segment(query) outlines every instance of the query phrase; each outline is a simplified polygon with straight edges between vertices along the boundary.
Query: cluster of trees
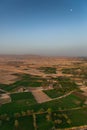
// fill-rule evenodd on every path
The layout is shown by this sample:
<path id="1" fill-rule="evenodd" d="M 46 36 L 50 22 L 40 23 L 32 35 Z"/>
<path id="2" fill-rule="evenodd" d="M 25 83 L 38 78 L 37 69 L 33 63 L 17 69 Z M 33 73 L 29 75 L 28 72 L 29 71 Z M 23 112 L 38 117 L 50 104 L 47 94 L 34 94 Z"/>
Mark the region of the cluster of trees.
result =
<path id="1" fill-rule="evenodd" d="M 61 113 L 56 112 L 54 113 L 51 108 L 49 108 L 45 111 L 43 108 L 41 109 L 36 113 L 32 110 L 28 110 L 25 112 L 26 111 L 22 111 L 19 113 L 14 113 L 14 117 L 12 117 L 11 118 L 6 114 L 0 115 L 0 127 L 2 125 L 3 121 L 5 121 L 9 122 L 11 119 L 12 118 L 13 118 L 14 127 L 15 129 L 19 129 L 20 127 L 20 120 L 19 122 L 20 117 L 23 117 L 32 115 L 33 119 L 33 122 L 34 130 L 37 130 L 38 129 L 37 120 L 37 115 L 40 114 L 46 114 L 46 118 L 47 122 L 52 122 L 53 125 L 52 130 L 55 130 L 53 129 L 58 128 L 59 125 L 66 123 L 69 125 L 71 125 L 71 121 L 67 115 L 68 114 L 62 113 L 62 110 Z"/>
<path id="2" fill-rule="evenodd" d="M 47 74 L 56 74 L 57 69 L 54 67 L 41 67 L 38 69 Z"/>
<path id="3" fill-rule="evenodd" d="M 57 128 L 60 126 L 58 125 L 65 124 L 71 125 L 72 122 L 71 121 L 67 115 L 68 114 L 63 113 L 59 114 L 60 113 L 53 113 L 52 117 L 53 115 L 53 121 L 56 129 Z"/>

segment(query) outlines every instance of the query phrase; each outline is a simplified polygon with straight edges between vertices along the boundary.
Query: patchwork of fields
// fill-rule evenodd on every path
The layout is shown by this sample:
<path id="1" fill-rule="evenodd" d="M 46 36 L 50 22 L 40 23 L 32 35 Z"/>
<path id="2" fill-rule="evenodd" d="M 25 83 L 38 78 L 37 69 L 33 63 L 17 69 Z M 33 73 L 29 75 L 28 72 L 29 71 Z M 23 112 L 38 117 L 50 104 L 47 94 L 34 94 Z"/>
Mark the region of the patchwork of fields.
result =
<path id="1" fill-rule="evenodd" d="M 43 57 L 42 59 L 43 63 L 39 60 L 38 59 L 36 63 L 34 58 L 33 61 L 35 62 L 31 62 L 32 64 L 28 63 L 28 60 L 25 60 L 26 65 L 25 63 L 24 65 L 24 61 L 16 64 L 16 62 L 9 61 L 7 66 L 13 68 L 14 72 L 13 74 L 11 73 L 12 71 L 8 74 L 10 74 L 16 76 L 15 81 L 10 83 L 4 83 L 0 82 L 0 89 L 4 91 L 0 91 L 0 95 L 2 98 L 4 102 L 5 97 L 4 93 L 9 95 L 10 99 L 9 103 L 0 103 L 0 129 L 3 130 L 55 130 L 59 128 L 61 129 L 64 128 L 72 128 L 70 127 L 78 126 L 87 125 L 87 96 L 86 96 L 84 87 L 86 88 L 87 71 L 86 70 L 87 65 L 85 60 L 83 61 L 82 62 L 79 58 L 78 60 L 66 59 L 64 63 L 61 61 L 57 59 L 53 60 L 56 62 L 52 62 L 53 58 L 52 59 L 48 58 L 43 60 Z M 82 86 L 78 84 L 80 83 L 78 82 L 82 83 Z M 30 73 L 30 70 L 32 70 L 32 73 Z M 37 73 L 35 75 L 35 72 L 39 72 Z M 1 67 L 2 70 L 2 64 L 0 67 Z M 7 64 L 7 62 L 5 63 L 3 64 Z M 50 60 L 50 65 L 49 63 Z M 5 69 L 4 72 L 5 74 Z"/>

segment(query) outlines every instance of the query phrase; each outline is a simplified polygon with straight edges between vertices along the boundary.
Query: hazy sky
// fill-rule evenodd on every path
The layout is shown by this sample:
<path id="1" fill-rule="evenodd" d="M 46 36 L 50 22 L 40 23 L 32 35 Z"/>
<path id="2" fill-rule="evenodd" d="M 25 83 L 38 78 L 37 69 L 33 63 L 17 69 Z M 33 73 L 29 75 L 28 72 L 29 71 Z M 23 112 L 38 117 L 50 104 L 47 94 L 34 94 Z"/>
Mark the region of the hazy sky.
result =
<path id="1" fill-rule="evenodd" d="M 77 56 L 87 56 L 87 0 L 0 0 L 0 54 L 41 54 L 46 55 Z"/>

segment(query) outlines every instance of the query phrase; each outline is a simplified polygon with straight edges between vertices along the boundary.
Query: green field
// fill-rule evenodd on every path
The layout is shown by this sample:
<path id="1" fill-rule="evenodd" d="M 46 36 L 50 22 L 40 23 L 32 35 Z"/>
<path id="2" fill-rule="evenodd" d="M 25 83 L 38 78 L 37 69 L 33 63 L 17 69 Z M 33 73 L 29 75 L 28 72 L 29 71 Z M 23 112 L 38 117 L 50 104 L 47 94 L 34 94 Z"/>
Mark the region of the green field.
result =
<path id="1" fill-rule="evenodd" d="M 15 105 L 20 106 L 21 104 L 21 107 L 28 105 L 28 106 L 34 104 L 36 104 L 37 103 L 34 97 L 31 92 L 23 92 L 21 93 L 15 93 L 10 95 L 12 100 L 13 104 L 17 104 Z"/>
<path id="2" fill-rule="evenodd" d="M 37 121 L 38 130 L 51 130 L 51 129 L 53 126 L 53 122 L 51 121 L 47 121 L 46 116 L 48 114 L 40 114 L 36 116 L 37 118 L 36 117 Z"/>
<path id="3" fill-rule="evenodd" d="M 1 123 L 0 128 L 2 130 L 34 130 L 33 124 L 33 120 L 32 116 L 28 116 L 30 117 L 22 117 L 17 119 L 19 124 L 17 128 L 16 128 L 14 124 L 15 120 L 14 118 L 13 118 L 8 121 L 2 121 L 2 125 Z"/>
<path id="4" fill-rule="evenodd" d="M 49 130 L 53 127 L 57 128 L 55 129 L 62 128 L 67 128 L 76 126 L 87 125 L 87 108 L 80 108 L 82 109 L 75 110 L 61 111 L 56 111 L 52 112 L 50 121 L 47 120 L 46 117 L 47 114 L 43 114 L 37 115 L 37 122 L 39 130 Z"/>
<path id="5" fill-rule="evenodd" d="M 58 99 L 51 101 L 39 104 L 36 103 L 35 105 L 35 102 L 30 104 L 31 103 L 27 103 L 24 99 L 24 102 L 16 101 L 6 104 L 2 105 L 0 108 L 0 114 L 6 113 L 10 115 L 11 117 L 14 113 L 28 110 L 33 110 L 37 112 L 38 111 L 43 108 L 44 110 L 48 110 L 46 109 L 50 108 L 54 111 L 55 110 L 57 110 L 61 108 L 62 109 L 69 109 L 83 106 L 84 104 L 84 100 L 79 97 L 78 97 L 75 95 L 72 94 L 64 98 L 57 100 Z"/>
<path id="6" fill-rule="evenodd" d="M 71 111 L 67 111 L 67 115 L 69 116 L 72 121 L 72 126 L 78 126 L 83 125 L 87 125 L 87 108 L 82 108 L 82 109 Z"/>
<path id="7" fill-rule="evenodd" d="M 50 116 L 47 112 L 40 114 L 36 114 L 36 120 L 37 130 L 51 130 L 53 128 L 57 128 L 55 129 L 62 128 L 69 128 L 75 126 L 87 125 L 87 108 L 80 108 L 82 109 L 75 110 L 57 111 L 51 112 Z M 34 126 L 33 121 L 34 121 L 32 115 L 31 116 L 27 116 L 16 118 L 11 118 L 11 119 L 6 121 L 4 120 L 3 119 L 0 125 L 1 130 L 34 130 Z M 19 127 L 15 128 L 15 123 L 14 123 L 17 118 L 18 122 L 18 126 Z M 51 118 L 46 118 L 49 117 Z"/>
<path id="8" fill-rule="evenodd" d="M 62 89 L 58 88 L 60 89 L 56 89 L 46 90 L 42 91 L 45 92 L 48 96 L 52 98 L 56 98 L 61 96 L 65 94 L 63 90 L 62 92 Z"/>
<path id="9" fill-rule="evenodd" d="M 32 94 L 31 92 L 23 92 L 19 93 L 15 93 L 10 95 L 13 102 L 14 101 L 23 100 L 28 99 L 34 101 L 35 101 L 35 99 Z"/>

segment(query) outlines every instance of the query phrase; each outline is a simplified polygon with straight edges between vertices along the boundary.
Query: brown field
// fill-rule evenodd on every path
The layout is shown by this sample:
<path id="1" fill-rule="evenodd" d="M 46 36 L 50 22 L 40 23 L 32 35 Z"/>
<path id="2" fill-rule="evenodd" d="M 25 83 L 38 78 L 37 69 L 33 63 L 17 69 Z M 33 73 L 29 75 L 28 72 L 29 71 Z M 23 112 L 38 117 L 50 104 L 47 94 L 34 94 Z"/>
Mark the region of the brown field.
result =
<path id="1" fill-rule="evenodd" d="M 50 76 L 50 75 L 50 74 L 45 74 L 45 73 L 40 71 L 38 68 L 43 67 L 55 67 L 57 69 L 56 74 L 51 74 L 52 75 L 51 76 L 55 77 L 58 76 L 62 76 L 67 75 L 65 76 L 71 77 L 74 75 L 70 74 L 64 74 L 62 73 L 62 69 L 66 68 L 70 68 L 82 66 L 83 68 L 83 66 L 87 67 L 87 65 L 86 61 L 81 58 L 71 57 L 73 58 L 67 57 L 46 57 L 42 56 L 26 55 L 0 55 L 0 83 L 7 84 L 9 84 L 14 82 L 19 78 L 16 76 L 12 74 L 19 73 L 24 73 L 28 74 L 37 75 L 44 77 Z M 79 78 L 77 79 L 81 80 L 83 79 Z"/>

